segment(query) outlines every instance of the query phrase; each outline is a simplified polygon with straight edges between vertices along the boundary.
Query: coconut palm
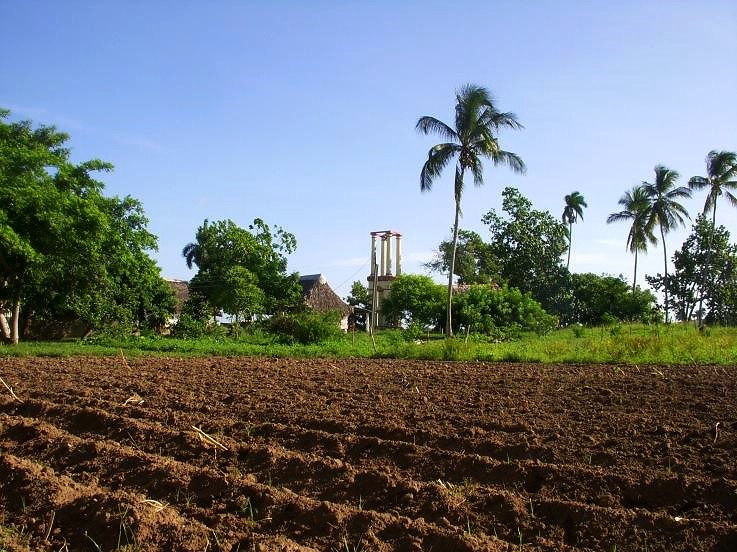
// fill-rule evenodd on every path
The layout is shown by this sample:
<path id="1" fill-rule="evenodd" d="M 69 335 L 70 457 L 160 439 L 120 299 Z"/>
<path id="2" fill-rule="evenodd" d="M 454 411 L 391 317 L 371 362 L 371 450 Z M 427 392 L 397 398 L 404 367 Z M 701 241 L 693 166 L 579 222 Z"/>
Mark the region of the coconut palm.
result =
<path id="1" fill-rule="evenodd" d="M 706 157 L 707 176 L 694 176 L 689 180 L 688 185 L 692 190 L 708 189 L 703 212 L 705 216 L 710 209 L 712 213 L 712 225 L 715 226 L 716 205 L 719 197 L 723 195 L 727 198 L 732 206 L 737 207 L 737 196 L 731 191 L 737 191 L 737 153 L 724 151 L 710 151 Z"/>
<path id="2" fill-rule="evenodd" d="M 451 260 L 448 283 L 447 316 L 446 335 L 450 337 L 452 333 L 451 316 L 452 286 L 458 235 L 458 229 L 465 172 L 469 171 L 473 176 L 474 184 L 478 186 L 483 184 L 482 158 L 490 159 L 494 165 L 507 164 L 514 172 L 523 173 L 527 170 L 524 163 L 518 155 L 502 150 L 499 145 L 497 134 L 500 128 L 523 129 L 514 114 L 497 111 L 493 98 L 488 89 L 468 83 L 456 92 L 455 123 L 452 127 L 433 117 L 423 115 L 416 124 L 416 131 L 425 134 L 435 133 L 445 140 L 429 149 L 428 158 L 421 170 L 421 191 L 430 191 L 434 181 L 452 160 L 456 160 L 454 193 L 455 209 Z"/>
<path id="3" fill-rule="evenodd" d="M 718 198 L 723 195 L 728 199 L 732 206 L 737 207 L 737 198 L 731 191 L 737 191 L 737 156 L 736 152 L 718 151 L 712 150 L 707 155 L 706 160 L 707 176 L 694 176 L 689 180 L 688 185 L 692 190 L 709 189 L 704 206 L 703 212 L 705 216 L 711 209 L 712 233 L 715 227 L 716 213 L 716 206 Z M 710 234 L 706 262 L 706 269 L 704 273 L 704 280 L 710 267 L 711 247 L 711 236 Z M 702 321 L 703 293 L 699 300 L 698 319 L 700 326 Z M 706 281 L 701 284 L 704 289 Z"/>
<path id="4" fill-rule="evenodd" d="M 566 269 L 569 269 L 572 240 L 572 226 L 579 218 L 583 221 L 583 208 L 588 206 L 583 196 L 579 191 L 574 191 L 572 194 L 566 195 L 564 199 L 565 203 L 565 207 L 562 216 L 562 221 L 569 224 L 568 234 L 569 244 Z"/>
<path id="5" fill-rule="evenodd" d="M 650 202 L 646 226 L 649 231 L 653 230 L 655 225 L 659 225 L 664 254 L 664 266 L 665 322 L 669 322 L 668 311 L 669 299 L 667 261 L 667 251 L 665 239 L 665 235 L 677 226 L 685 224 L 684 217 L 690 219 L 687 210 L 676 200 L 691 197 L 691 190 L 687 187 L 676 187 L 676 182 L 680 176 L 679 173 L 664 166 L 659 165 L 654 168 L 656 177 L 654 183 L 642 182 Z"/>
<path id="6" fill-rule="evenodd" d="M 618 204 L 624 207 L 622 211 L 610 214 L 607 219 L 607 223 L 626 221 L 631 221 L 630 229 L 627 237 L 626 248 L 635 255 L 633 282 L 632 290 L 634 294 L 636 287 L 638 253 L 647 251 L 648 243 L 655 245 L 658 241 L 651 229 L 646 228 L 650 204 L 649 196 L 642 185 L 638 185 L 629 190 L 619 199 Z"/>

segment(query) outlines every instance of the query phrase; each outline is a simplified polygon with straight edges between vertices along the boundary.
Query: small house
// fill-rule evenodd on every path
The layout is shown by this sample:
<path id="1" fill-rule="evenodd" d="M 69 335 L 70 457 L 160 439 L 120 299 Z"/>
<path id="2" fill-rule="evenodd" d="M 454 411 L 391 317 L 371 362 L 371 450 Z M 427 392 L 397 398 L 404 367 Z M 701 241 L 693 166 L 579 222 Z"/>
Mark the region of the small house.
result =
<path id="1" fill-rule="evenodd" d="M 300 283 L 302 286 L 302 295 L 304 303 L 310 308 L 317 312 L 339 311 L 341 314 L 340 328 L 346 332 L 348 328 L 348 316 L 352 311 L 352 307 L 343 301 L 332 289 L 325 278 L 322 274 L 314 274 L 308 275 L 300 276 Z"/>

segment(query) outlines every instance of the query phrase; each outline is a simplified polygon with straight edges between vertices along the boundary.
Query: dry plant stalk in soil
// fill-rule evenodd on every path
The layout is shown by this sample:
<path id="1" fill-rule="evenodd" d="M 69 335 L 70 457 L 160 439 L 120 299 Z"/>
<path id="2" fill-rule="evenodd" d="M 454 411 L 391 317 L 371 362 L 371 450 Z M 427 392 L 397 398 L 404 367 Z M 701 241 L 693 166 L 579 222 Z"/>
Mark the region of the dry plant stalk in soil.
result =
<path id="1" fill-rule="evenodd" d="M 17 401 L 22 403 L 23 401 L 19 398 L 17 396 L 14 392 L 12 388 L 6 383 L 2 377 L 0 377 L 0 381 L 5 387 L 9 392 L 14 400 L 18 400 Z"/>
<path id="2" fill-rule="evenodd" d="M 222 450 L 227 451 L 228 449 L 227 447 L 209 435 L 199 428 L 194 425 L 190 427 L 195 430 L 196 434 L 201 441 L 206 444 L 211 445 L 217 448 L 221 448 Z"/>

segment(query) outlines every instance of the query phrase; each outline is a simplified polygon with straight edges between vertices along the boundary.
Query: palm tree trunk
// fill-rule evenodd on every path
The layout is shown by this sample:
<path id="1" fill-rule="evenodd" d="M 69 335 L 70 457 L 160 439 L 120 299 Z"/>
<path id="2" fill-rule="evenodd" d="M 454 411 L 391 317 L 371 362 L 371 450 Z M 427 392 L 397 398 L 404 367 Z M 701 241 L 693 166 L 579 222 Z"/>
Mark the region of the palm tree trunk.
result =
<path id="1" fill-rule="evenodd" d="M 447 309 L 446 328 L 446 337 L 452 337 L 452 300 L 453 280 L 455 260 L 456 256 L 459 220 L 460 210 L 460 201 L 458 197 L 456 197 L 455 212 L 455 217 L 453 231 L 453 236 L 451 260 L 450 265 L 448 287 Z"/>
<path id="2" fill-rule="evenodd" d="M 698 327 L 703 328 L 703 298 L 705 291 L 706 293 L 707 280 L 710 274 L 710 265 L 713 242 L 713 238 L 715 231 L 715 223 L 716 201 L 715 199 L 713 206 L 712 215 L 712 226 L 707 247 L 707 252 L 705 261 L 704 274 L 702 280 L 701 291 L 699 299 L 698 320 Z"/>
<path id="3" fill-rule="evenodd" d="M 664 232 L 662 224 L 660 226 L 661 236 L 664 252 L 664 270 L 665 274 L 664 285 L 665 301 L 664 305 L 665 313 L 665 323 L 667 324 L 669 321 L 669 310 L 668 303 L 669 305 L 668 284 L 667 257 L 666 244 L 664 237 Z"/>
<path id="4" fill-rule="evenodd" d="M 639 250 L 635 249 L 635 254 L 634 271 L 633 280 L 632 291 L 633 295 L 634 295 L 636 288 L 637 265 L 638 259 L 638 251 Z"/>
<path id="5" fill-rule="evenodd" d="M 569 222 L 569 245 L 568 252 L 566 269 L 568 270 L 570 262 L 571 251 L 572 241 L 572 222 Z"/>

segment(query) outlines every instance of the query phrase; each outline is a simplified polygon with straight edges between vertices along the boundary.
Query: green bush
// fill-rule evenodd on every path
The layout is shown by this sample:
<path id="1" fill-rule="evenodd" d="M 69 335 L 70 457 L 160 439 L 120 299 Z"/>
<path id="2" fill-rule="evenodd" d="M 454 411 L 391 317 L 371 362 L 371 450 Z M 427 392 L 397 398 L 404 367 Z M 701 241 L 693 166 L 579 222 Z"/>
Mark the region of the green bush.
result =
<path id="1" fill-rule="evenodd" d="M 409 274 L 400 275 L 392 282 L 390 295 L 382 305 L 382 312 L 387 319 L 400 321 L 408 325 L 416 324 L 420 326 L 435 326 L 439 325 L 444 316 L 445 290 L 444 286 L 437 284 L 428 276 Z"/>
<path id="2" fill-rule="evenodd" d="M 324 313 L 310 312 L 276 315 L 269 319 L 266 326 L 268 331 L 276 335 L 280 342 L 289 344 L 293 343 L 308 344 L 320 343 L 344 335 L 339 326 L 342 314 L 336 310 Z"/>
<path id="3" fill-rule="evenodd" d="M 498 288 L 484 285 L 470 286 L 468 291 L 456 294 L 453 302 L 454 320 L 459 326 L 497 338 L 516 337 L 522 333 L 531 331 L 541 335 L 553 329 L 556 324 L 555 318 L 547 313 L 529 293 L 522 293 L 519 289 L 506 287 Z"/>
<path id="4" fill-rule="evenodd" d="M 562 318 L 565 323 L 572 323 L 576 322 L 587 325 L 604 325 L 609 326 L 620 321 L 637 321 L 646 322 L 652 320 L 655 314 L 655 296 L 648 290 L 643 290 L 638 287 L 633 291 L 630 285 L 620 277 L 584 273 L 570 275 L 571 295 Z"/>
<path id="5" fill-rule="evenodd" d="M 193 339 L 207 336 L 216 337 L 223 337 L 227 335 L 228 331 L 226 327 L 204 320 L 198 319 L 187 313 L 182 313 L 176 323 L 172 328 L 171 335 L 176 338 Z"/>

